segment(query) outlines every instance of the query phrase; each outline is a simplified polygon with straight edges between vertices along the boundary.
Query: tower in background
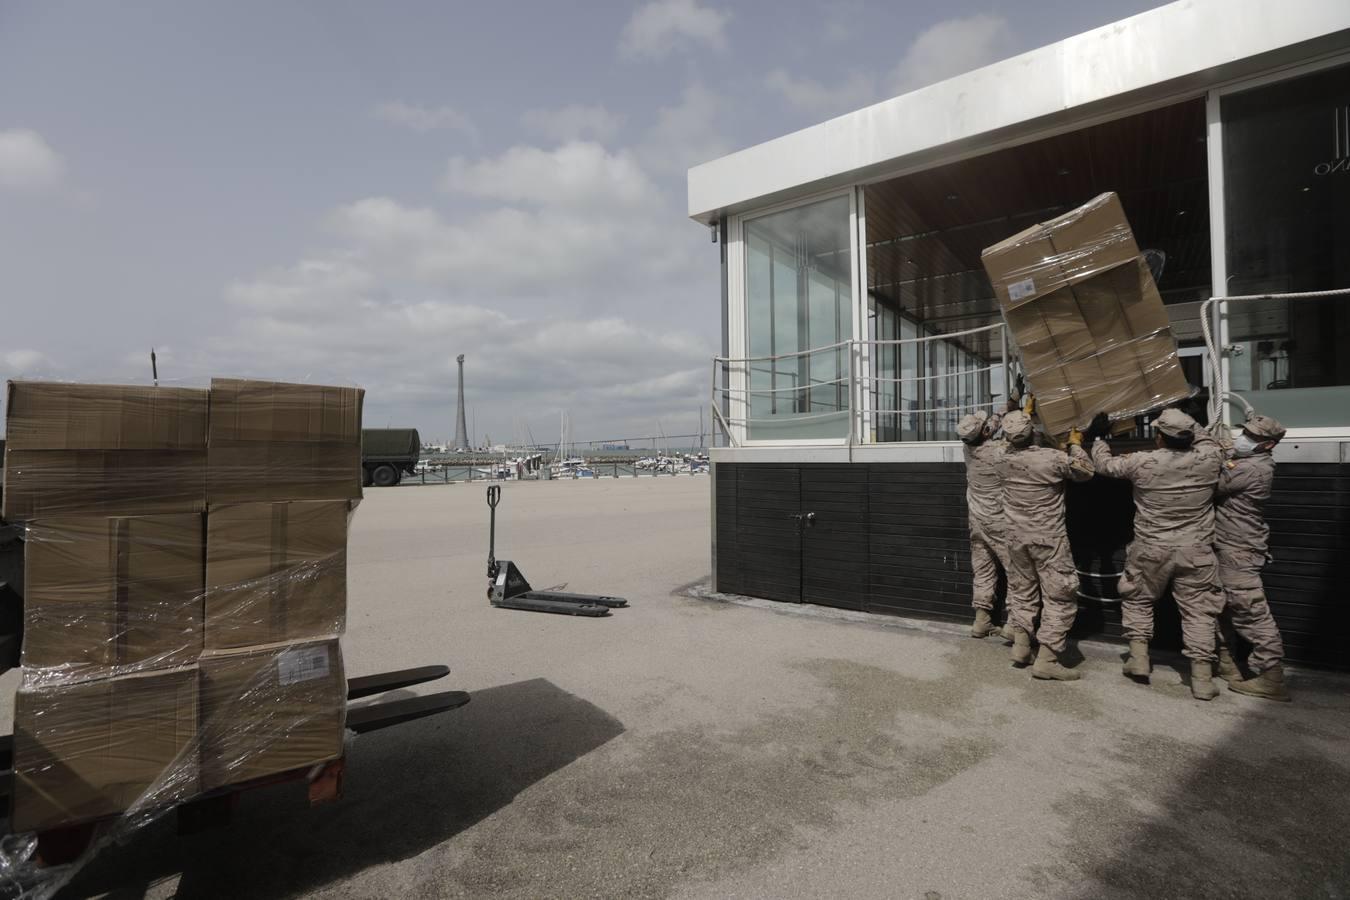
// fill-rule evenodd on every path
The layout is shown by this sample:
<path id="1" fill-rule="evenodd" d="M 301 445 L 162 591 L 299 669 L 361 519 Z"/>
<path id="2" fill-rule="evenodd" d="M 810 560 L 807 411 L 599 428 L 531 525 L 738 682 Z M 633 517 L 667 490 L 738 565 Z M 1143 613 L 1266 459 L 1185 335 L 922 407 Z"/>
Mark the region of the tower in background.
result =
<path id="1" fill-rule="evenodd" d="M 465 355 L 461 354 L 457 356 L 458 370 L 458 383 L 456 428 L 453 449 L 462 451 L 470 449 L 467 434 L 464 394 L 464 367 Z"/>

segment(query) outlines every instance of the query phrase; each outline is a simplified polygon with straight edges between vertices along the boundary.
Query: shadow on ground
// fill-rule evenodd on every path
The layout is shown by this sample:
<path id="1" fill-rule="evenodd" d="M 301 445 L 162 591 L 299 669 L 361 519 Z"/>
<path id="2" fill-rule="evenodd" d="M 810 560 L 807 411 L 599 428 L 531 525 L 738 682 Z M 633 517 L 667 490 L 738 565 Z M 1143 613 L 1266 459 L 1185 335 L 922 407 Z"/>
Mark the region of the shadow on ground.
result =
<path id="1" fill-rule="evenodd" d="M 1103 768 L 1128 774 L 1054 804 L 1071 836 L 1054 865 L 1032 867 L 1028 895 L 1070 896 L 1076 900 L 1111 900 L 1142 897 L 1180 897 L 1210 900 L 1237 898 L 1350 898 L 1350 857 L 1345 850 L 1345 835 L 1350 832 L 1350 758 L 1345 755 L 1345 723 L 1350 707 L 1343 696 L 1319 690 L 1300 690 L 1294 708 L 1223 692 L 1215 702 L 1244 705 L 1230 732 L 1218 746 L 1199 746 L 1167 735 L 1124 735 Z"/>
<path id="2" fill-rule="evenodd" d="M 349 877 L 372 866 L 409 858 L 443 842 L 510 803 L 518 793 L 623 733 L 624 725 L 604 711 L 540 678 L 474 692 L 471 703 L 460 710 L 361 736 L 350 745 L 344 800 L 326 807 L 308 808 L 303 785 L 288 785 L 244 794 L 230 826 L 188 837 L 178 837 L 172 815 L 139 832 L 127 846 L 107 848 L 80 873 L 62 896 L 83 896 L 105 892 L 117 900 L 142 897 L 153 884 L 181 872 L 177 898 L 268 898 L 289 896 Z"/>

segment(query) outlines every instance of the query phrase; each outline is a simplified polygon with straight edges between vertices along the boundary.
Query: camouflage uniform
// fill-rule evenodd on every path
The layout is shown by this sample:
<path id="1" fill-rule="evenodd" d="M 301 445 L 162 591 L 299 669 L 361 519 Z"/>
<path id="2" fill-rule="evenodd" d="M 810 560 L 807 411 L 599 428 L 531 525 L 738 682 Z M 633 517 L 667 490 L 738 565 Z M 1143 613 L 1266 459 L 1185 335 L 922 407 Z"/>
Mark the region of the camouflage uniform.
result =
<path id="1" fill-rule="evenodd" d="M 1008 556 L 1008 605 L 1014 624 L 1059 655 L 1063 651 L 1077 612 L 1078 575 L 1070 552 L 1065 525 L 1064 485 L 1066 480 L 1087 481 L 1094 475 L 1093 463 L 1080 446 L 1070 445 L 1068 453 L 1047 447 L 1019 446 L 1013 430 L 1013 414 L 1003 421 L 1006 432 L 1014 441 L 998 461 L 998 471 L 1003 482 Z M 1042 605 L 1040 630 L 1034 628 L 1038 595 Z M 1026 427 L 1029 438 L 1030 420 L 1021 415 Z"/>
<path id="2" fill-rule="evenodd" d="M 1105 439 L 1094 442 L 1091 453 L 1098 474 L 1132 481 L 1136 510 L 1133 541 L 1128 545 L 1124 573 L 1119 583 L 1124 631 L 1131 641 L 1150 641 L 1153 631 L 1153 605 L 1170 584 L 1182 619 L 1184 654 L 1194 661 L 1209 663 L 1213 661 L 1218 616 L 1224 607 L 1213 546 L 1215 517 L 1213 499 L 1223 462 L 1223 451 L 1189 416 L 1169 408 L 1158 419 L 1158 428 L 1165 434 L 1189 433 L 1195 437 L 1193 445 L 1184 450 L 1166 448 L 1114 457 Z"/>
<path id="3" fill-rule="evenodd" d="M 978 444 L 963 443 L 967 480 L 967 497 L 973 578 L 972 607 L 993 611 L 1000 570 L 1007 571 L 1002 483 L 997 466 L 1006 449 L 1006 442 L 987 439 Z"/>
<path id="4" fill-rule="evenodd" d="M 1225 615 L 1230 616 L 1234 630 L 1253 646 L 1248 663 L 1257 674 L 1282 663 L 1283 647 L 1280 632 L 1268 607 L 1260 572 L 1269 560 L 1267 549 L 1269 530 L 1263 515 L 1263 505 L 1270 498 L 1276 463 L 1268 452 L 1261 452 L 1228 460 L 1218 482 L 1214 547 L 1217 557 L 1219 578 L 1225 594 Z M 1262 440 L 1280 440 L 1284 434 L 1284 429 L 1268 417 L 1254 416 L 1244 429 Z"/>

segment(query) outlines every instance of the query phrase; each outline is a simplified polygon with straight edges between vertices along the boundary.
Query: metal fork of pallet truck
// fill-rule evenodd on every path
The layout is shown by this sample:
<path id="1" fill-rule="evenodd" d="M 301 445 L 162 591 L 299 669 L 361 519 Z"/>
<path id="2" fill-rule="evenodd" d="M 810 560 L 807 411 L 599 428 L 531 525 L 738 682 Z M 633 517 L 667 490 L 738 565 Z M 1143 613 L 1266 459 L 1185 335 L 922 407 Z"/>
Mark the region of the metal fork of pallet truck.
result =
<path id="1" fill-rule="evenodd" d="M 458 708 L 469 702 L 469 694 L 461 691 L 447 691 L 434 694 L 376 702 L 348 710 L 346 728 L 358 733 L 365 733 Z M 348 679 L 348 701 L 443 678 L 450 670 L 445 665 L 433 665 Z"/>
<path id="2" fill-rule="evenodd" d="M 579 616 L 598 617 L 608 615 L 610 609 L 627 607 L 627 601 L 623 598 L 610 596 L 534 590 L 517 567 L 509 560 L 496 560 L 495 555 L 495 511 L 501 496 L 500 486 L 494 485 L 487 488 L 487 501 L 490 511 L 490 540 L 487 571 L 489 580 L 488 597 L 493 606 L 504 608 Z"/>

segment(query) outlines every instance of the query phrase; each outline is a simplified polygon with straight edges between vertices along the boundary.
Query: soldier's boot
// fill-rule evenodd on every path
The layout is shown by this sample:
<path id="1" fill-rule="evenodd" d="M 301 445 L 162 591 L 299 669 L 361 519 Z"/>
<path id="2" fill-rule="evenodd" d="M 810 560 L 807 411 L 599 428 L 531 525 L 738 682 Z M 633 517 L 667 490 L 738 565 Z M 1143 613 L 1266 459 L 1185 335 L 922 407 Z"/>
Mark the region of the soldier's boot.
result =
<path id="1" fill-rule="evenodd" d="M 1191 660 L 1191 690 L 1193 697 L 1199 700 L 1208 701 L 1214 699 L 1218 694 L 1218 690 L 1212 679 L 1212 667 L 1210 661 Z"/>
<path id="2" fill-rule="evenodd" d="M 1001 638 L 1009 644 L 1013 643 L 1015 638 L 1014 631 L 1015 627 L 1010 619 L 1002 626 L 1001 633 Z"/>
<path id="3" fill-rule="evenodd" d="M 1243 680 L 1240 670 L 1227 647 L 1220 647 L 1217 652 L 1218 662 L 1216 676 L 1231 686 Z"/>
<path id="4" fill-rule="evenodd" d="M 1289 702 L 1291 698 L 1284 685 L 1284 676 L 1282 664 L 1278 663 L 1251 679 L 1229 682 L 1229 690 L 1250 696 L 1279 701 Z"/>
<path id="5" fill-rule="evenodd" d="M 1032 660 L 1032 649 L 1030 635 L 1022 627 L 1014 626 L 1014 643 L 1010 655 L 1014 665 L 1020 667 L 1028 665 Z"/>
<path id="6" fill-rule="evenodd" d="M 977 607 L 974 622 L 971 629 L 971 637 L 980 639 L 984 638 L 991 634 L 995 629 L 989 610 Z"/>
<path id="7" fill-rule="evenodd" d="M 1123 675 L 1148 682 L 1150 674 L 1150 666 L 1148 642 L 1144 640 L 1130 640 L 1129 645 L 1129 656 L 1123 666 Z"/>
<path id="8" fill-rule="evenodd" d="M 1057 654 L 1043 643 L 1039 648 L 1031 673 L 1034 678 L 1048 680 L 1072 681 L 1080 679 L 1080 674 L 1063 666 L 1058 660 Z"/>

